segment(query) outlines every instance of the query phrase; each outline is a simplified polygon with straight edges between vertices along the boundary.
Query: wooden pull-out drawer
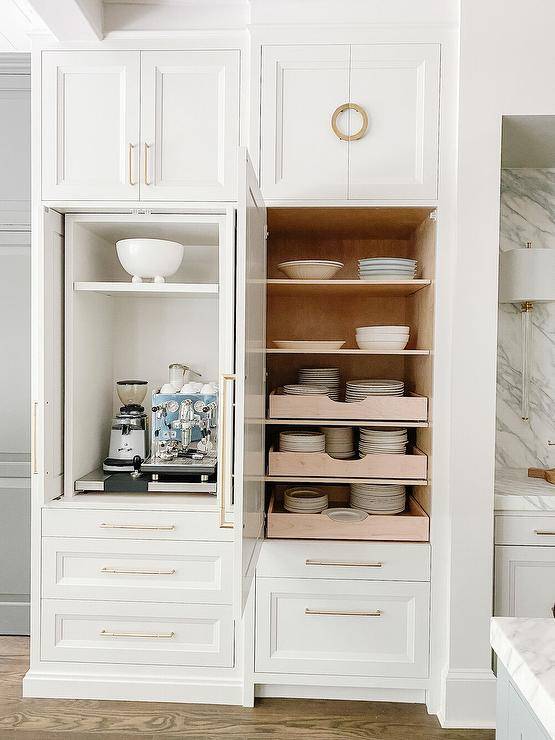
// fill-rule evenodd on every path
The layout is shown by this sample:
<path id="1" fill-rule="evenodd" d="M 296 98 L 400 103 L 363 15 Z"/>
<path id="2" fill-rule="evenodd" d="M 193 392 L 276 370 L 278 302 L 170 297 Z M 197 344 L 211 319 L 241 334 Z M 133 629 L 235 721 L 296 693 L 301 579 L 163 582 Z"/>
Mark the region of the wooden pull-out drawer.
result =
<path id="1" fill-rule="evenodd" d="M 43 541 L 43 598 L 87 599 L 93 597 L 99 600 L 188 603 L 207 603 L 232 604 L 233 544 L 228 543 L 115 540 L 98 541 L 94 539 L 45 537 Z"/>
<path id="2" fill-rule="evenodd" d="M 45 508 L 42 513 L 42 536 L 153 540 L 233 540 L 233 530 L 219 527 L 219 521 L 217 513 L 199 512 L 176 512 L 145 510 L 141 511 L 64 509 Z"/>
<path id="3" fill-rule="evenodd" d="M 555 513 L 551 515 L 540 514 L 530 516 L 521 512 L 517 514 L 495 515 L 495 543 L 499 545 L 526 545 L 555 546 Z"/>
<path id="4" fill-rule="evenodd" d="M 429 583 L 395 583 L 309 579 L 262 578 L 257 581 L 256 671 L 260 672 L 326 675 L 398 677 L 426 677 L 428 673 L 429 627 Z"/>
<path id="5" fill-rule="evenodd" d="M 340 541 L 277 541 L 265 540 L 257 565 L 257 578 L 273 577 L 372 580 L 428 581 L 430 577 L 430 549 L 428 544 L 396 543 L 360 543 Z"/>
<path id="6" fill-rule="evenodd" d="M 231 606 L 156 604 L 59 600 L 43 599 L 41 658 L 48 661 L 149 665 L 200 666 L 232 667 L 233 662 L 234 631 Z"/>

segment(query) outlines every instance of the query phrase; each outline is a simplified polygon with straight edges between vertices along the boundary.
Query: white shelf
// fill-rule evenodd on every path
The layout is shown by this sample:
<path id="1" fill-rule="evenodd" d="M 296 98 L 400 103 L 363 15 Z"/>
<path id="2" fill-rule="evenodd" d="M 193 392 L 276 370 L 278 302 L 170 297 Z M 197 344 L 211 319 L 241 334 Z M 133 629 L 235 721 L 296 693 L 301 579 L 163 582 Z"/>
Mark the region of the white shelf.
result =
<path id="1" fill-rule="evenodd" d="M 328 350 L 292 350 L 288 349 L 266 348 L 266 354 L 297 354 L 301 355 L 306 354 L 341 355 L 391 355 L 414 356 L 426 356 L 430 354 L 430 350 L 425 349 L 405 350 L 370 350 L 350 349 Z"/>
<path id="2" fill-rule="evenodd" d="M 74 282 L 74 292 L 90 292 L 113 296 L 129 295 L 133 296 L 146 295 L 181 297 L 206 297 L 217 296 L 219 289 L 217 283 L 192 283 L 188 284 L 174 283 L 155 283 L 91 282 Z"/>
<path id="3" fill-rule="evenodd" d="M 267 279 L 268 295 L 282 295 L 314 294 L 322 296 L 332 293 L 334 294 L 382 296 L 404 296 L 411 295 L 430 285 L 432 280 L 420 279 L 399 281 L 391 280 L 361 280 L 357 279 L 341 280 L 308 280 L 286 279 Z"/>

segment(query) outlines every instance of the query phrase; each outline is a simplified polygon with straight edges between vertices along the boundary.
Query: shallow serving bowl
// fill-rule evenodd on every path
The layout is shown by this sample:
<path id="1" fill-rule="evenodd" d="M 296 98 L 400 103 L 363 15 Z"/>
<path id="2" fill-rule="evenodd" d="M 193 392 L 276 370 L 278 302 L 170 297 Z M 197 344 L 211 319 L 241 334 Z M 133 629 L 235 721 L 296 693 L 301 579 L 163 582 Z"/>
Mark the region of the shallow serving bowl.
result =
<path id="1" fill-rule="evenodd" d="M 289 261 L 278 264 L 278 269 L 291 279 L 312 280 L 327 280 L 332 278 L 345 264 L 337 261 L 317 260 L 299 260 L 297 261 Z"/>
<path id="2" fill-rule="evenodd" d="M 177 242 L 159 239 L 140 238 L 118 240 L 115 244 L 118 258 L 122 266 L 132 277 L 132 282 L 142 282 L 143 278 L 153 278 L 155 282 L 164 282 L 164 278 L 173 275 L 180 267 L 184 252 L 184 246 Z"/>

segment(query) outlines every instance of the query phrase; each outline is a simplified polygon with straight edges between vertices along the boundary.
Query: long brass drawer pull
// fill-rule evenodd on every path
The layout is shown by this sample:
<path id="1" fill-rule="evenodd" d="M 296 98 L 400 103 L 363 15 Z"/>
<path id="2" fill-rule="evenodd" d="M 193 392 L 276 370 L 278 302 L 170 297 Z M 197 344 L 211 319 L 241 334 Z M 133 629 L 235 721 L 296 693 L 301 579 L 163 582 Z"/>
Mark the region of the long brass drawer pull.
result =
<path id="1" fill-rule="evenodd" d="M 382 612 L 380 610 L 370 611 L 348 611 L 326 610 L 318 610 L 305 608 L 305 615 L 313 615 L 336 616 L 351 616 L 374 617 L 378 617 L 382 616 Z"/>
<path id="2" fill-rule="evenodd" d="M 100 632 L 100 636 L 113 637 L 145 638 L 148 639 L 171 639 L 175 637 L 175 632 L 161 633 L 125 632 L 113 631 L 102 629 Z"/>
<path id="3" fill-rule="evenodd" d="M 306 559 L 305 564 L 308 566 L 320 566 L 343 567 L 362 567 L 379 568 L 383 567 L 383 562 L 358 562 L 338 561 L 328 560 Z"/>
<path id="4" fill-rule="evenodd" d="M 555 530 L 534 530 L 534 533 L 539 536 L 545 536 L 543 535 L 550 536 L 555 536 Z"/>
<path id="5" fill-rule="evenodd" d="M 139 530 L 152 531 L 174 531 L 177 527 L 174 525 L 150 525 L 128 524 L 101 523 L 99 528 L 110 529 Z"/>
<path id="6" fill-rule="evenodd" d="M 163 570 L 152 570 L 130 569 L 123 569 L 112 567 L 102 567 L 101 570 L 102 573 L 112 574 L 131 575 L 173 575 L 177 572 L 175 569 Z"/>

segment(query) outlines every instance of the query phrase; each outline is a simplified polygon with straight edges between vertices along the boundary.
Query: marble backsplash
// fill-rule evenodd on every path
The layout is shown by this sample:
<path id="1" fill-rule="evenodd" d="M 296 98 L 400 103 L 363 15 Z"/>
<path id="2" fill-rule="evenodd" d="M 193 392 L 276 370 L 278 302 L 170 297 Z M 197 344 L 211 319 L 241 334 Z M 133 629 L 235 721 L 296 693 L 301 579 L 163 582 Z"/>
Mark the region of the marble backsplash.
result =
<path id="1" fill-rule="evenodd" d="M 521 468 L 530 466 L 555 467 L 555 446 L 548 446 L 548 440 L 555 442 L 555 303 L 536 304 L 532 313 L 532 329 L 530 403 L 530 422 L 522 421 L 520 413 L 521 387 L 521 317 L 519 307 L 502 303 L 499 307 L 496 438 L 496 461 L 499 466 Z M 501 179 L 500 246 L 501 251 L 524 246 L 529 240 L 535 247 L 555 248 L 555 169 L 503 169 Z"/>

